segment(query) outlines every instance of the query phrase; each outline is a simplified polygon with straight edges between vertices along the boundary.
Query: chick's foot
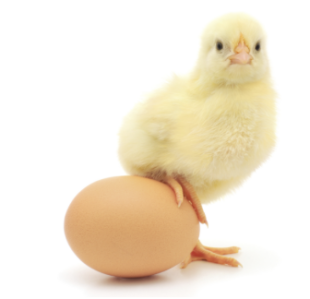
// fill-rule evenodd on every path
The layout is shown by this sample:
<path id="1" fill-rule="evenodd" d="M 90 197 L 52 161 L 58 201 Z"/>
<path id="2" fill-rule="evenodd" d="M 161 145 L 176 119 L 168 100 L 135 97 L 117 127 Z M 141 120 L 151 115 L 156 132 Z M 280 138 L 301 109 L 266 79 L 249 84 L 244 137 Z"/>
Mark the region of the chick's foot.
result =
<path id="1" fill-rule="evenodd" d="M 184 260 L 181 264 L 181 268 L 184 268 L 191 262 L 199 260 L 205 260 L 209 262 L 225 265 L 228 265 L 234 267 L 243 266 L 235 259 L 230 257 L 226 257 L 222 255 L 237 253 L 239 252 L 240 248 L 238 247 L 232 246 L 234 247 L 219 248 L 209 247 L 202 245 L 199 239 L 194 249 L 191 253 L 188 258 Z"/>
<path id="2" fill-rule="evenodd" d="M 203 209 L 200 201 L 194 189 L 188 181 L 182 177 L 177 177 L 176 179 L 171 177 L 170 177 L 166 179 L 165 183 L 169 185 L 173 190 L 176 196 L 176 201 L 179 207 L 180 207 L 184 199 L 184 195 L 193 207 L 196 213 L 198 219 L 200 223 L 208 225 L 207 219 Z"/>

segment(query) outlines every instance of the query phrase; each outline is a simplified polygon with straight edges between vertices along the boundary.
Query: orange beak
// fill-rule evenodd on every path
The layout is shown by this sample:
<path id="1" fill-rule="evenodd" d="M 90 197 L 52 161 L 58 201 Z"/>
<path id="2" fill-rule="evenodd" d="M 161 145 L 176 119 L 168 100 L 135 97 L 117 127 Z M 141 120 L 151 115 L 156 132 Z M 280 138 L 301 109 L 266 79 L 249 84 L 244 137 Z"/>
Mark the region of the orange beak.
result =
<path id="1" fill-rule="evenodd" d="M 249 64 L 251 63 L 252 57 L 249 53 L 250 51 L 248 47 L 245 43 L 244 37 L 241 34 L 239 42 L 237 46 L 234 50 L 234 51 L 236 54 L 230 56 L 229 59 L 231 60 L 231 64 L 240 64 L 242 65 Z"/>

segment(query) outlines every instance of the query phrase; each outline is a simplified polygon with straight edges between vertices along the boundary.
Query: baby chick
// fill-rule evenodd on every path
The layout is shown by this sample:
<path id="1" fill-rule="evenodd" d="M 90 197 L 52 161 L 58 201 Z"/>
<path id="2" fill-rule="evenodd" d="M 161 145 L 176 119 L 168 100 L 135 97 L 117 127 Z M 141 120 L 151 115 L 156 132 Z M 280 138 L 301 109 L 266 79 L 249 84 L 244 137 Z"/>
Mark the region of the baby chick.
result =
<path id="1" fill-rule="evenodd" d="M 119 155 L 122 165 L 129 174 L 144 176 L 167 183 L 175 191 L 177 204 L 182 204 L 183 193 L 192 204 L 201 223 L 207 223 L 201 203 L 207 203 L 220 197 L 240 185 L 270 154 L 275 144 L 275 92 L 272 87 L 266 48 L 266 38 L 263 30 L 257 21 L 244 13 L 233 13 L 223 16 L 210 23 L 203 33 L 198 60 L 192 72 L 186 77 L 174 77 L 167 85 L 153 93 L 146 101 L 139 103 L 125 119 L 120 132 Z M 199 242 L 189 257 L 183 263 L 184 268 L 190 261 L 202 259 L 212 262 L 234 266 L 241 265 L 234 259 L 223 255 L 238 252 L 239 247 L 213 248 L 204 246 Z"/>

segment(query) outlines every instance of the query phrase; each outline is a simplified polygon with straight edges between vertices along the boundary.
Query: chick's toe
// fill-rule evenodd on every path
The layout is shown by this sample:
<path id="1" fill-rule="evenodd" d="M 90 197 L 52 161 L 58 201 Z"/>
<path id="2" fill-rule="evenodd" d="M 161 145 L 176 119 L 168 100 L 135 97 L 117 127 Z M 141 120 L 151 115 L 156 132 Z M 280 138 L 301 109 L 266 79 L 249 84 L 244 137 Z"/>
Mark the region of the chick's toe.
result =
<path id="1" fill-rule="evenodd" d="M 241 249 L 237 247 L 218 248 L 203 246 L 200 241 L 198 241 L 194 249 L 191 253 L 181 264 L 181 268 L 185 268 L 188 264 L 194 261 L 200 260 L 204 260 L 213 263 L 235 267 L 242 266 L 236 259 L 230 257 L 222 256 L 228 254 L 236 253 Z"/>

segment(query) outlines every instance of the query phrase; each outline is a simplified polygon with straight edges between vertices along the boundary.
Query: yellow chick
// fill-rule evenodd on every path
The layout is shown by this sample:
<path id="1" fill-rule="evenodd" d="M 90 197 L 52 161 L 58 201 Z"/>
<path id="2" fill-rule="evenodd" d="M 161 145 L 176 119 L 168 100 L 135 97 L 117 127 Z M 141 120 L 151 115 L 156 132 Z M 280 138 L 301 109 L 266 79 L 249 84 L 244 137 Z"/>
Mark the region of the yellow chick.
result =
<path id="1" fill-rule="evenodd" d="M 266 48 L 266 39 L 264 31 L 258 22 L 248 15 L 241 13 L 230 13 L 211 22 L 203 32 L 199 56 L 193 71 L 186 77 L 174 77 L 167 85 L 151 94 L 144 102 L 138 104 L 126 118 L 120 131 L 119 155 L 122 165 L 129 174 L 144 176 L 167 183 L 175 191 L 177 204 L 182 204 L 183 194 L 191 202 L 201 223 L 207 223 L 201 204 L 215 200 L 240 185 L 270 154 L 275 144 L 275 100 L 276 94 L 272 87 Z M 195 260 L 203 260 L 237 267 L 241 264 L 234 259 L 223 255 L 238 252 L 239 247 L 213 248 L 204 246 L 199 242 L 189 257 L 183 263 L 182 267 Z"/>

